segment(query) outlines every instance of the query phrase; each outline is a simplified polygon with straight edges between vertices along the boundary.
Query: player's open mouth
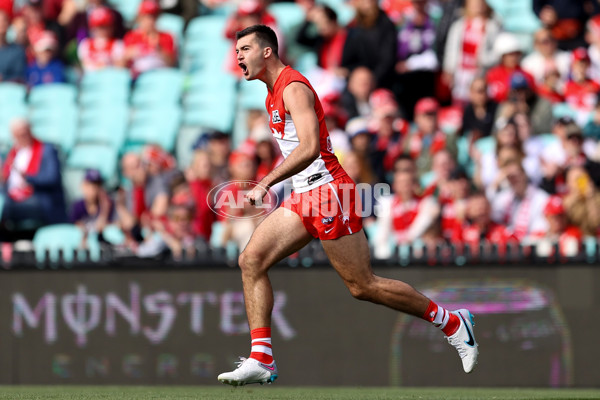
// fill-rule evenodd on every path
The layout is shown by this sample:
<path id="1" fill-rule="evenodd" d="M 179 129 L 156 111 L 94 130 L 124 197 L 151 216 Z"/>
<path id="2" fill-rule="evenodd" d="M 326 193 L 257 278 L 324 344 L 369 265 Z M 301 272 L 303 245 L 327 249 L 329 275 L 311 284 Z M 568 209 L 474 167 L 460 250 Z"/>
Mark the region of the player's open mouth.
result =
<path id="1" fill-rule="evenodd" d="M 248 73 L 248 69 L 246 65 L 244 63 L 240 63 L 238 64 L 240 68 L 241 68 L 244 75 L 246 75 Z"/>

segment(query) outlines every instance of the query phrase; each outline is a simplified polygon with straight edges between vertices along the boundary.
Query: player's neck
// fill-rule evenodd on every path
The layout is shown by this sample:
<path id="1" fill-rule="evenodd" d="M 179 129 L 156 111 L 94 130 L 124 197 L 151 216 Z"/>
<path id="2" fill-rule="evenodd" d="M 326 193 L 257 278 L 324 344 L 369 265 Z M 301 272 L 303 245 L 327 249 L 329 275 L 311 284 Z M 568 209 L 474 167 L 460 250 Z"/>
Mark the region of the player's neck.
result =
<path id="1" fill-rule="evenodd" d="M 277 60 L 273 65 L 267 67 L 264 74 L 263 79 L 261 79 L 267 86 L 270 91 L 273 91 L 274 84 L 281 73 L 286 66 L 281 61 Z"/>

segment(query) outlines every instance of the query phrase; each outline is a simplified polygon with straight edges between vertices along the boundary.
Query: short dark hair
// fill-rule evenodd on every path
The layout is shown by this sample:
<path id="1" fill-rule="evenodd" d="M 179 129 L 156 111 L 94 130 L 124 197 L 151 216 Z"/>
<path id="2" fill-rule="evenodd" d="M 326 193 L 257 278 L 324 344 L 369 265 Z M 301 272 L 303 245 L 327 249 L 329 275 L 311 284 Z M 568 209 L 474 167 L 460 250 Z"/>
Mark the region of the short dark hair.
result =
<path id="1" fill-rule="evenodd" d="M 324 5 L 321 7 L 325 15 L 329 21 L 338 23 L 337 22 L 338 20 L 337 12 L 336 14 L 335 10 L 330 7 L 326 5 Z"/>
<path id="2" fill-rule="evenodd" d="M 266 47 L 270 47 L 275 55 L 279 58 L 278 51 L 278 42 L 277 37 L 274 31 L 269 27 L 265 25 L 253 25 L 240 31 L 236 32 L 236 40 L 240 39 L 251 34 L 255 34 L 258 41 L 261 46 Z"/>

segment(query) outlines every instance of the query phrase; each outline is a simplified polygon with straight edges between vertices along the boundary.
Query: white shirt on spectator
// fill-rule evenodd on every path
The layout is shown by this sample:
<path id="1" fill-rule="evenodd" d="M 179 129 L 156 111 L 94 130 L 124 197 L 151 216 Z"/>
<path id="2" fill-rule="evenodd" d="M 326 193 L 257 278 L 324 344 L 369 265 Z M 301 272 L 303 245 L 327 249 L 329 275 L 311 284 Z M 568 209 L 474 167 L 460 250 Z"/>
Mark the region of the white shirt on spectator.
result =
<path id="1" fill-rule="evenodd" d="M 374 252 L 375 258 L 384 259 L 391 257 L 394 244 L 398 244 L 396 239 L 396 235 L 393 228 L 393 222 L 394 216 L 393 207 L 395 195 L 380 197 L 376 206 L 377 224 L 377 229 L 374 241 Z M 406 243 L 412 242 L 422 236 L 432 224 L 439 215 L 440 208 L 436 201 L 430 196 L 420 199 L 417 216 L 403 235 L 403 241 Z"/>
<path id="2" fill-rule="evenodd" d="M 542 54 L 538 52 L 534 52 L 526 56 L 521 63 L 522 68 L 529 73 L 535 78 L 536 83 L 540 83 L 543 82 L 545 73 L 550 67 L 554 67 L 559 72 L 561 81 L 565 83 L 568 78 L 571 62 L 571 56 L 568 52 L 557 50 L 555 53 L 551 62 L 546 61 L 546 60 Z"/>
<path id="3" fill-rule="evenodd" d="M 8 190 L 19 189 L 26 187 L 27 183 L 21 174 L 25 172 L 27 169 L 31 160 L 32 154 L 32 149 L 33 148 L 29 147 L 19 149 L 15 156 L 13 163 L 13 167 L 10 172 L 7 182 Z M 16 172 L 18 171 L 22 173 Z"/>
<path id="4" fill-rule="evenodd" d="M 547 203 L 549 196 L 546 192 L 532 185 L 528 185 L 524 198 L 520 199 L 516 198 L 513 190 L 509 187 L 495 194 L 488 193 L 488 197 L 490 201 L 492 210 L 492 219 L 497 223 L 506 225 L 509 230 L 521 240 L 535 232 L 546 231 L 548 227 L 543 211 Z"/>

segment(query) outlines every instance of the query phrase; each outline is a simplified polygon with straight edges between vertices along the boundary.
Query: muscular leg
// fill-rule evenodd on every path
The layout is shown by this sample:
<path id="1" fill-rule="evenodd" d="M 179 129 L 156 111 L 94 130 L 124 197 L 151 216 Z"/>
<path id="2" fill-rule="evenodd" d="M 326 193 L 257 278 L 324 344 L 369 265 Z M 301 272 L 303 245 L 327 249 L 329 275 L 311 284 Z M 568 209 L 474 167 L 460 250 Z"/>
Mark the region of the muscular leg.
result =
<path id="1" fill-rule="evenodd" d="M 271 320 L 271 313 L 273 306 L 273 293 L 268 274 L 269 268 L 279 261 L 302 248 L 313 239 L 304 226 L 299 216 L 289 210 L 280 207 L 268 216 L 256 229 L 246 247 L 239 257 L 239 263 L 242 273 L 242 277 L 246 309 L 250 330 L 270 326 Z"/>
<path id="2" fill-rule="evenodd" d="M 374 275 L 371 267 L 368 243 L 362 230 L 356 233 L 332 240 L 323 240 L 322 244 L 330 262 L 343 280 L 353 296 L 358 299 L 384 305 L 391 308 L 414 316 L 421 317 L 426 313 L 430 300 L 411 286 L 401 281 L 384 278 Z"/>

